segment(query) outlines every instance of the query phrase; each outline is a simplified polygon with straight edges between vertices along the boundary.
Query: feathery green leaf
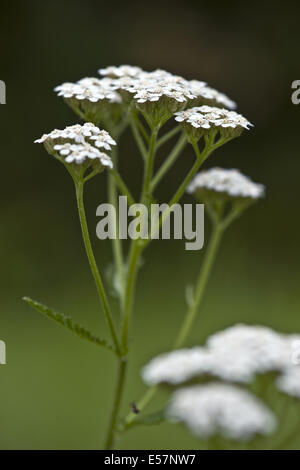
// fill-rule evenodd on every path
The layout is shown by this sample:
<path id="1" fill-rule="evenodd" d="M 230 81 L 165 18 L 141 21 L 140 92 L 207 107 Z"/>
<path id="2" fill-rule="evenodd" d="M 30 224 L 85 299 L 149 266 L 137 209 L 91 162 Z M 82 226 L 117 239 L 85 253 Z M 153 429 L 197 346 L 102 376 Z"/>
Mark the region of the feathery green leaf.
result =
<path id="1" fill-rule="evenodd" d="M 68 329 L 78 336 L 91 342 L 99 346 L 104 347 L 109 350 L 115 352 L 115 349 L 106 340 L 100 339 L 84 328 L 78 324 L 73 322 L 71 318 L 60 313 L 54 311 L 48 307 L 28 297 L 23 297 L 23 300 L 32 307 L 47 317 L 55 321 Z"/>

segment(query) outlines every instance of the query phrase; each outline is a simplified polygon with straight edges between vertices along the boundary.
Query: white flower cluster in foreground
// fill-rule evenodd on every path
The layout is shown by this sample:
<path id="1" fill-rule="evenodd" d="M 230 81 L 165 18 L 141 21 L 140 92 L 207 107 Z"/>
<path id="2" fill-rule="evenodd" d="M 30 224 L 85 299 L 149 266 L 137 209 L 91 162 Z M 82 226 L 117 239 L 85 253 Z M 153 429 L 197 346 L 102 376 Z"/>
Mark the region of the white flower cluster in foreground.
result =
<path id="1" fill-rule="evenodd" d="M 143 380 L 149 385 L 169 384 L 176 387 L 166 411 L 167 418 L 183 422 L 196 435 L 205 438 L 219 432 L 232 439 L 245 440 L 257 433 L 266 434 L 274 430 L 276 422 L 271 412 L 250 393 L 229 383 L 251 384 L 258 375 L 274 373 L 278 376 L 275 383 L 281 391 L 296 398 L 300 398 L 300 375 L 299 354 L 300 336 L 280 334 L 267 327 L 258 326 L 236 325 L 211 336 L 204 347 L 178 350 L 154 358 L 142 371 Z"/>
<path id="2" fill-rule="evenodd" d="M 182 422 L 196 435 L 204 439 L 218 433 L 224 434 L 227 438 L 235 440 L 247 441 L 256 434 L 268 434 L 274 431 L 276 424 L 276 418 L 268 408 L 261 402 L 247 391 L 229 385 L 216 383 L 210 383 L 205 385 L 188 387 L 175 391 L 166 412 L 169 419 Z"/>
<path id="3" fill-rule="evenodd" d="M 142 375 L 145 382 L 150 385 L 156 385 L 161 383 L 180 384 L 198 377 L 212 376 L 230 382 L 250 383 L 256 375 L 274 371 L 279 372 L 285 372 L 291 365 L 292 345 L 296 338 L 295 335 L 283 335 L 265 327 L 241 325 L 236 325 L 210 337 L 205 347 L 197 347 L 174 351 L 154 358 L 142 371 Z"/>
<path id="4" fill-rule="evenodd" d="M 105 152 L 98 150 L 102 148 L 107 151 L 111 151 L 111 146 L 116 144 L 107 131 L 98 128 L 91 123 L 86 123 L 82 126 L 78 124 L 71 126 L 69 126 L 62 130 L 55 129 L 48 134 L 44 134 L 41 138 L 36 140 L 35 143 L 44 143 L 49 151 L 57 152 L 60 156 L 64 158 L 67 163 L 73 163 L 82 164 L 86 159 L 95 160 L 99 160 L 103 166 L 112 168 L 113 164 L 111 159 Z"/>
<path id="5" fill-rule="evenodd" d="M 230 109 L 234 109 L 237 105 L 230 98 L 214 89 L 207 86 L 205 82 L 194 80 L 187 80 L 182 77 L 174 75 L 166 71 L 158 69 L 150 72 L 144 71 L 139 67 L 127 65 L 111 66 L 98 70 L 103 79 L 91 78 L 85 78 L 75 83 L 65 83 L 55 88 L 58 95 L 68 99 L 73 98 L 80 101 L 85 100 L 96 103 L 102 100 L 106 100 L 111 103 L 121 103 L 121 95 L 117 92 L 125 91 L 131 94 L 133 98 L 137 103 L 156 102 L 164 97 L 189 107 L 191 103 L 206 103 L 218 106 L 224 106 Z"/>
<path id="6" fill-rule="evenodd" d="M 188 124 L 197 129 L 201 128 L 205 129 L 216 128 L 230 128 L 234 129 L 238 128 L 247 129 L 253 125 L 245 118 L 240 114 L 239 114 L 234 111 L 229 111 L 224 108 L 220 108 L 204 105 L 199 107 L 194 107 L 187 110 L 181 111 L 175 113 L 175 120 L 179 122 L 183 122 Z"/>
<path id="7" fill-rule="evenodd" d="M 252 182 L 249 178 L 236 169 L 231 169 L 213 168 L 202 172 L 201 172 L 196 175 L 187 188 L 187 192 L 191 194 L 196 192 L 198 190 L 204 189 L 220 193 L 224 193 L 231 197 L 259 199 L 264 196 L 265 189 L 263 185 Z"/>

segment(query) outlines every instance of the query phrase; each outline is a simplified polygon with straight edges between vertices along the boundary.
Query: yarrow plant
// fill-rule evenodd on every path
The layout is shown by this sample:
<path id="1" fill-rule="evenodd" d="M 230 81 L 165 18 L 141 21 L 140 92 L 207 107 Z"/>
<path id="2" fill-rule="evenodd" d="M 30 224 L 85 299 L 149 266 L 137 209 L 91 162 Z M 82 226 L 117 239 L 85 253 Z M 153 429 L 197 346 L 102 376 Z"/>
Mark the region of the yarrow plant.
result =
<path id="1" fill-rule="evenodd" d="M 43 144 L 47 152 L 63 164 L 73 179 L 84 246 L 100 300 L 110 330 L 110 340 L 99 338 L 67 317 L 26 296 L 25 301 L 40 312 L 64 326 L 80 337 L 109 350 L 116 356 L 118 363 L 116 390 L 104 446 L 111 450 L 127 430 L 138 424 L 152 424 L 167 420 L 183 422 L 192 432 L 209 443 L 210 447 L 220 445 L 223 434 L 231 440 L 247 442 L 257 436 L 266 436 L 276 428 L 276 418 L 259 397 L 255 398 L 240 386 L 250 385 L 258 375 L 278 373 L 277 385 L 280 390 L 296 397 L 300 396 L 296 372 L 287 366 L 291 340 L 269 331 L 244 327 L 212 337 L 205 348 L 199 347 L 189 350 L 182 350 L 196 318 L 223 234 L 233 222 L 251 205 L 264 196 L 264 186 L 253 182 L 237 170 L 216 168 L 198 172 L 202 165 L 214 151 L 251 129 L 252 125 L 246 118 L 236 112 L 236 103 L 202 81 L 185 79 L 163 70 L 147 72 L 136 66 L 123 65 L 100 68 L 98 77 L 83 78 L 75 83 L 68 82 L 56 87 L 55 91 L 83 122 L 44 135 L 35 142 Z M 93 252 L 84 206 L 84 189 L 87 182 L 100 174 L 108 179 L 108 200 L 118 212 L 118 196 L 126 196 L 129 206 L 136 204 L 132 194 L 118 168 L 118 152 L 121 136 L 127 128 L 131 130 L 144 164 L 139 203 L 149 206 L 154 199 L 156 189 L 188 144 L 193 148 L 195 158 L 192 166 L 171 198 L 153 231 L 158 231 L 170 215 L 172 208 L 187 193 L 203 204 L 212 223 L 212 234 L 194 288 L 187 293 L 188 308 L 171 352 L 150 362 L 143 370 L 142 375 L 149 388 L 146 393 L 127 416 L 119 416 L 124 391 L 131 345 L 130 340 L 134 308 L 134 299 L 140 260 L 151 239 L 138 238 L 131 241 L 128 253 L 124 252 L 122 240 L 116 237 L 111 241 L 115 269 L 114 284 L 118 295 L 121 321 L 118 325 L 111 308 L 107 290 Z M 171 398 L 164 409 L 153 415 L 146 414 L 146 407 L 159 388 L 167 385 L 172 392 Z M 157 151 L 177 136 L 177 141 L 172 150 L 154 172 Z"/>

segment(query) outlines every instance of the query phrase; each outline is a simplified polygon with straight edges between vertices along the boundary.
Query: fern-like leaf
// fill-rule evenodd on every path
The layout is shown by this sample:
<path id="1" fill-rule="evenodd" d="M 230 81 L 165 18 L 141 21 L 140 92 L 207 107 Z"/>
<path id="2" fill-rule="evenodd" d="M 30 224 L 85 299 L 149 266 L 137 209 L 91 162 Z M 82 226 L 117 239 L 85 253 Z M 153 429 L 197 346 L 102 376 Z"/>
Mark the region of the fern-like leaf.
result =
<path id="1" fill-rule="evenodd" d="M 71 318 L 60 313 L 54 311 L 48 307 L 28 297 L 23 297 L 23 299 L 26 303 L 39 312 L 49 318 L 55 321 L 69 330 L 81 338 L 89 341 L 97 345 L 105 348 L 111 351 L 116 352 L 113 346 L 109 344 L 106 340 L 100 339 L 90 332 L 83 327 L 78 324 L 73 322 Z"/>

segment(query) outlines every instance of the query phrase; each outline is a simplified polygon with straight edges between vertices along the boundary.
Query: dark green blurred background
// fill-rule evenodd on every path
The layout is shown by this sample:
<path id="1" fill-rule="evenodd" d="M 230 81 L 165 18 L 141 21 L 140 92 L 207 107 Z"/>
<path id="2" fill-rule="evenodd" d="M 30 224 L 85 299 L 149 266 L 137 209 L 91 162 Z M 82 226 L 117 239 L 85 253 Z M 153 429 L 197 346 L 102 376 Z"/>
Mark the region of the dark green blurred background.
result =
<path id="1" fill-rule="evenodd" d="M 78 339 L 55 324 L 41 317 L 21 301 L 22 295 L 29 295 L 67 314 L 102 335 L 107 333 L 81 241 L 72 182 L 64 168 L 48 156 L 41 146 L 35 146 L 32 141 L 44 132 L 76 122 L 76 117 L 51 90 L 60 83 L 95 75 L 98 68 L 112 64 L 130 63 L 148 69 L 163 68 L 177 74 L 206 81 L 238 102 L 238 110 L 255 124 L 255 128 L 218 151 L 207 161 L 207 166 L 236 167 L 267 187 L 267 197 L 239 220 L 226 235 L 197 324 L 188 342 L 192 345 L 202 343 L 209 333 L 237 322 L 261 323 L 285 332 L 300 332 L 299 251 L 299 183 L 300 163 L 298 145 L 300 108 L 291 104 L 291 82 L 299 77 L 299 4 L 287 1 L 279 9 L 276 2 L 160 2 L 32 1 L 1 4 L 1 61 L 0 78 L 7 83 L 7 105 L 0 107 L 1 136 L 0 147 L 2 166 L 1 189 L 1 295 L 0 338 L 7 342 L 7 366 L 0 366 L 0 449 L 88 449 L 99 448 L 107 423 L 116 373 L 116 362 L 110 354 Z M 184 241 L 162 241 L 153 243 L 146 253 L 138 284 L 130 369 L 123 411 L 129 410 L 129 403 L 139 398 L 144 388 L 139 376 L 140 367 L 153 356 L 169 347 L 185 312 L 184 287 L 192 283 L 199 269 L 202 253 L 184 251 Z M 140 428 L 127 434 L 119 444 L 119 448 L 197 448 L 198 443 L 179 427 L 164 425 L 158 428 Z M 95 239 L 96 207 L 106 199 L 106 179 L 104 175 L 90 182 L 86 197 L 90 225 L 102 270 L 106 269 L 112 258 L 110 245 Z M 140 183 L 141 160 L 129 131 L 122 140 L 120 159 L 122 174 L 137 194 Z M 193 153 L 188 147 L 170 174 L 159 187 L 157 194 L 161 200 L 168 200 L 193 161 Z"/>

